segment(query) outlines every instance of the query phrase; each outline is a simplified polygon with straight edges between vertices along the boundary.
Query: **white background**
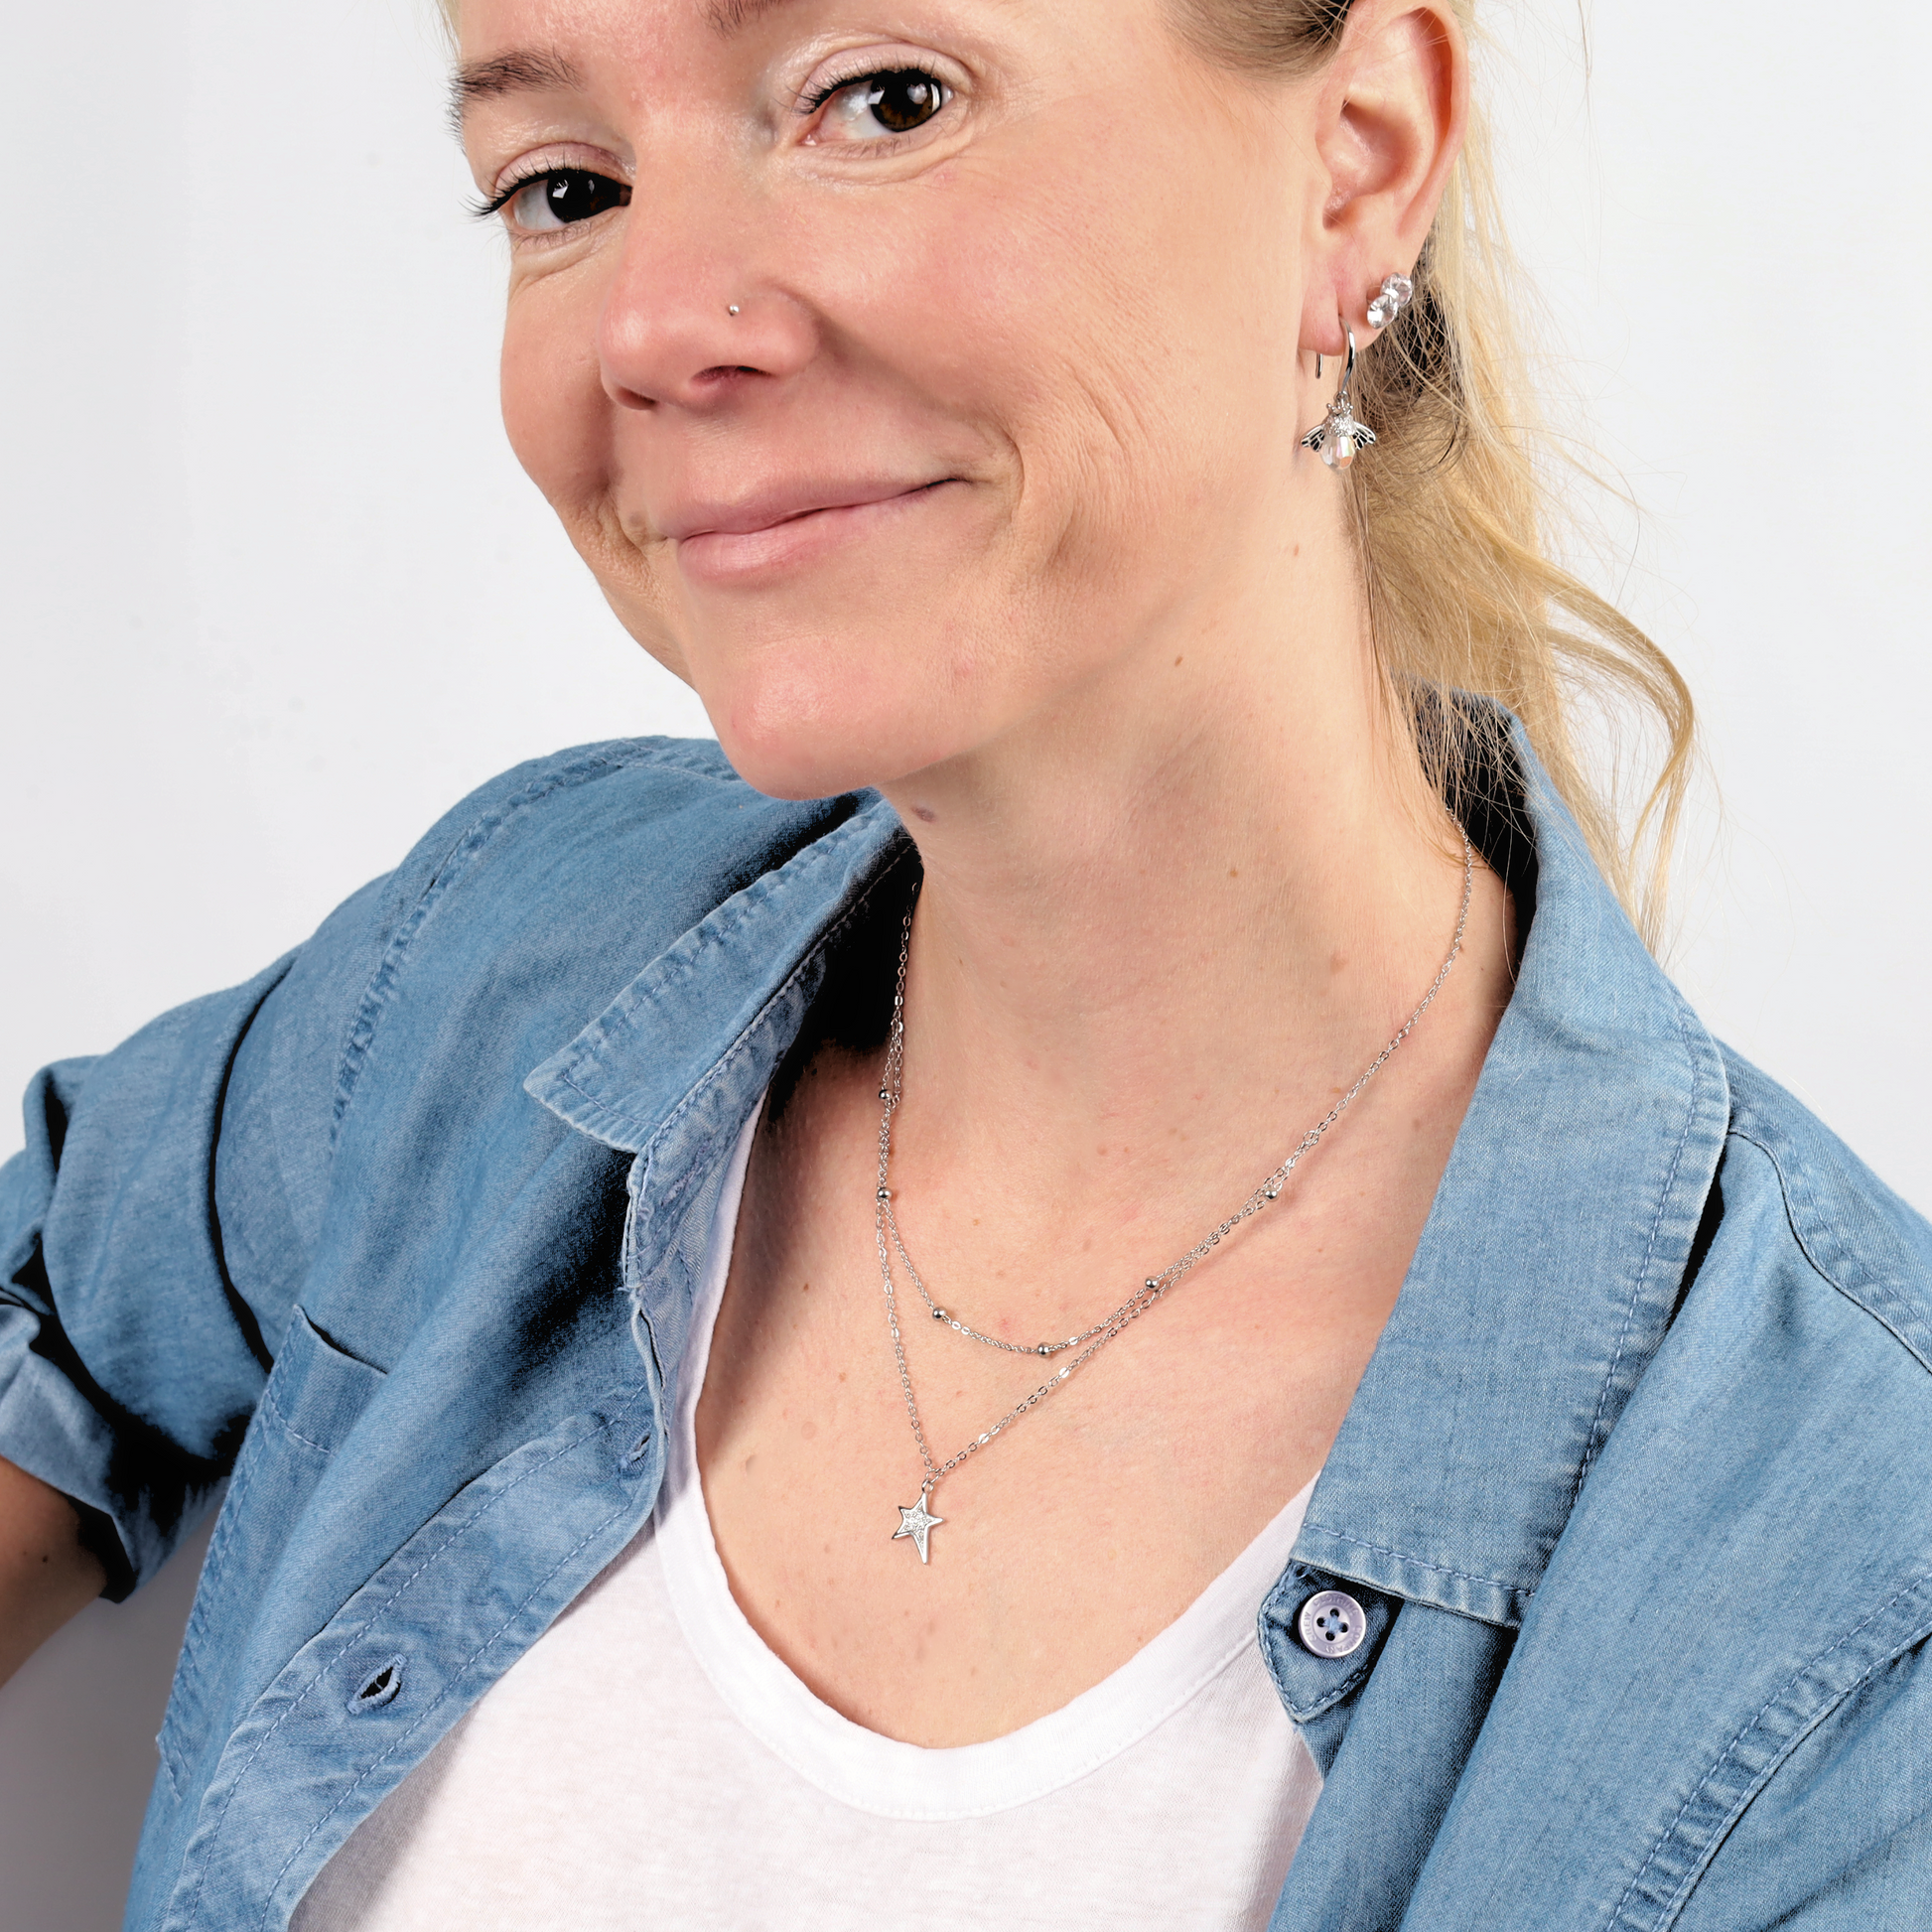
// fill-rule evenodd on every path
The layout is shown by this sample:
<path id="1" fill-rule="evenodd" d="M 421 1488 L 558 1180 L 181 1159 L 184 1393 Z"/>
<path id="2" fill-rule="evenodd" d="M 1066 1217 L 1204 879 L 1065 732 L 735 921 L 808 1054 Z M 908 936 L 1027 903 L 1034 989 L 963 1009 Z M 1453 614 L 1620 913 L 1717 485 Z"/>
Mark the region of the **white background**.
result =
<path id="1" fill-rule="evenodd" d="M 508 454 L 493 409 L 501 247 L 460 211 L 470 188 L 442 119 L 443 55 L 428 0 L 97 2 L 14 11 L 0 81 L 7 186 L 0 323 L 0 706 L 9 829 L 0 857 L 0 1095 L 49 1057 L 103 1048 L 164 1006 L 243 977 L 294 942 L 472 785 L 518 759 L 605 735 L 706 729 L 696 703 L 624 638 Z M 1932 12 L 1895 0 L 1838 19 L 1812 5 L 1626 0 L 1581 13 L 1563 0 L 1490 0 L 1506 206 L 1564 350 L 1551 373 L 1587 399 L 1597 445 L 1638 510 L 1614 513 L 1598 580 L 1674 653 L 1702 701 L 1712 776 L 1670 962 L 1714 1028 L 1795 1089 L 1921 1208 L 1932 1206 L 1932 1112 L 1924 1105 L 1928 667 L 1920 533 L 1928 506 L 1927 196 L 1921 89 L 1932 67 Z M 0 1932 L 101 1932 L 117 1912 L 195 1560 L 189 1552 L 134 1605 L 88 1609 L 0 1698 Z"/>

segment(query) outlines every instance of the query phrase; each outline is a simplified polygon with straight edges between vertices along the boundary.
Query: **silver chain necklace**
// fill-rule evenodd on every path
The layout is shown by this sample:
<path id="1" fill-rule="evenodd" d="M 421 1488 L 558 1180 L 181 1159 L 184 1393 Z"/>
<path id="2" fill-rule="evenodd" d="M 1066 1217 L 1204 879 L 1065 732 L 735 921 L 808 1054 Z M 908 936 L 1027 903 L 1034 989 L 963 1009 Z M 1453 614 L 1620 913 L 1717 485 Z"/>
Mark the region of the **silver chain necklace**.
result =
<path id="1" fill-rule="evenodd" d="M 1235 1211 L 1162 1271 L 1149 1277 L 1112 1312 L 1066 1339 L 1027 1345 L 984 1333 L 934 1302 L 913 1265 L 897 1222 L 890 1178 L 893 1118 L 902 1099 L 905 992 L 916 888 L 902 923 L 885 1075 L 879 1092 L 882 1109 L 875 1207 L 876 1238 L 889 1324 L 899 1381 L 924 1476 L 916 1504 L 898 1507 L 900 1522 L 892 1539 L 911 1538 L 923 1563 L 929 1561 L 929 1531 L 945 1521 L 926 1508 L 938 1483 L 1062 1386 L 1102 1348 L 1157 1303 L 1244 1222 L 1278 1198 L 1290 1176 L 1409 1035 L 1445 984 L 1460 952 L 1472 895 L 1474 853 L 1464 832 L 1462 895 L 1449 954 L 1418 1005 L 1361 1075 Z M 893 1264 L 895 1251 L 933 1318 L 969 1339 L 1010 1352 L 1048 1358 L 1075 1349 L 1075 1357 L 942 1464 L 935 1459 L 927 1441 L 905 1356 Z"/>

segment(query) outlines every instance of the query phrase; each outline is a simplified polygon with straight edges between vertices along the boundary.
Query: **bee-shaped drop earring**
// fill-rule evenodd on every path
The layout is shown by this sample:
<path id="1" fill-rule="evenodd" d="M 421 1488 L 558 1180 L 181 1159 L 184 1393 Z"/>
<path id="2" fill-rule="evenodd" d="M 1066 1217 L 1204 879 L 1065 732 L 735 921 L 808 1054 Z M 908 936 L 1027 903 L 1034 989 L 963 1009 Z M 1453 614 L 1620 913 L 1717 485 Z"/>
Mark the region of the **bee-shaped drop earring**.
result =
<path id="1" fill-rule="evenodd" d="M 1349 389 L 1356 365 L 1357 353 L 1353 333 L 1344 316 L 1340 318 L 1345 344 L 1344 368 L 1337 390 L 1322 421 L 1307 432 L 1301 440 L 1304 447 L 1319 454 L 1326 466 L 1338 471 L 1347 469 L 1361 449 L 1375 445 L 1376 433 L 1353 416 Z M 1405 276 L 1391 275 L 1385 278 L 1377 295 L 1367 307 L 1367 320 L 1377 330 L 1387 327 L 1413 297 L 1413 282 Z M 1320 374 L 1321 356 L 1317 351 L 1316 374 Z"/>
<path id="2" fill-rule="evenodd" d="M 1349 392 L 1356 361 L 1356 346 L 1352 330 L 1344 320 L 1342 326 L 1346 345 L 1344 371 L 1324 419 L 1301 437 L 1303 446 L 1318 454 L 1329 468 L 1339 471 L 1350 467 L 1359 449 L 1375 444 L 1375 432 L 1353 417 Z"/>

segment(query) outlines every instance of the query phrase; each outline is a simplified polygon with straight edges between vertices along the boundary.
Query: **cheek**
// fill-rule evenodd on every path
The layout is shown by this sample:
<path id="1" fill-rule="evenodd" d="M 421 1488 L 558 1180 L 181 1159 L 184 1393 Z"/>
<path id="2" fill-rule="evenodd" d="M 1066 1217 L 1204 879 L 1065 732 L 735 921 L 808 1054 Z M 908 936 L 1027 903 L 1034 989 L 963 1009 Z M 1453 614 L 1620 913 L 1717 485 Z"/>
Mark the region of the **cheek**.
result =
<path id="1" fill-rule="evenodd" d="M 577 524 L 596 513 L 596 505 L 608 486 L 612 460 L 611 411 L 603 389 L 597 349 L 597 294 L 587 273 L 568 272 L 512 290 L 507 308 L 500 370 L 502 413 L 509 441 L 520 463 L 582 545 Z"/>
<path id="2" fill-rule="evenodd" d="M 597 326 L 603 295 L 591 263 L 574 272 L 512 288 L 506 313 L 499 376 L 502 418 L 513 453 L 556 513 L 572 542 L 632 635 L 667 669 L 690 681 L 685 655 L 665 618 L 665 599 L 645 560 L 623 534 L 613 492 L 618 463 L 618 413 L 605 392 L 597 346 Z"/>
<path id="3" fill-rule="evenodd" d="M 882 298 L 872 325 L 877 341 L 919 344 L 916 380 L 956 409 L 977 416 L 1011 447 L 1017 480 L 1016 532 L 1033 563 L 1106 606 L 1161 595 L 1167 574 L 1197 564 L 1202 540 L 1246 508 L 1235 480 L 1256 475 L 1255 456 L 1275 433 L 1269 337 L 1275 303 L 1256 287 L 1248 236 L 1197 159 L 1152 151 L 1142 132 L 1068 115 L 1018 156 L 1003 155 L 999 181 L 977 180 L 966 166 L 943 188 L 934 216 L 895 252 L 918 267 Z"/>

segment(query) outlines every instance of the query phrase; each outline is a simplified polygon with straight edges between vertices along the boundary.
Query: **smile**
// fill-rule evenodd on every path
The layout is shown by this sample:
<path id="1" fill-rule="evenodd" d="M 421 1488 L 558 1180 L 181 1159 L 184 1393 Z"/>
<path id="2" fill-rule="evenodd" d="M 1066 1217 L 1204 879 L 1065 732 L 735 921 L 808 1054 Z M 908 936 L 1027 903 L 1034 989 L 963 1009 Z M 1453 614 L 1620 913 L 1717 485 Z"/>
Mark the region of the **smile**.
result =
<path id="1" fill-rule="evenodd" d="M 673 539 L 679 567 L 686 577 L 708 583 L 740 582 L 799 566 L 848 541 L 868 535 L 937 495 L 956 480 L 945 478 L 926 483 L 869 488 L 801 503 L 774 498 L 697 512 L 665 531 Z"/>

